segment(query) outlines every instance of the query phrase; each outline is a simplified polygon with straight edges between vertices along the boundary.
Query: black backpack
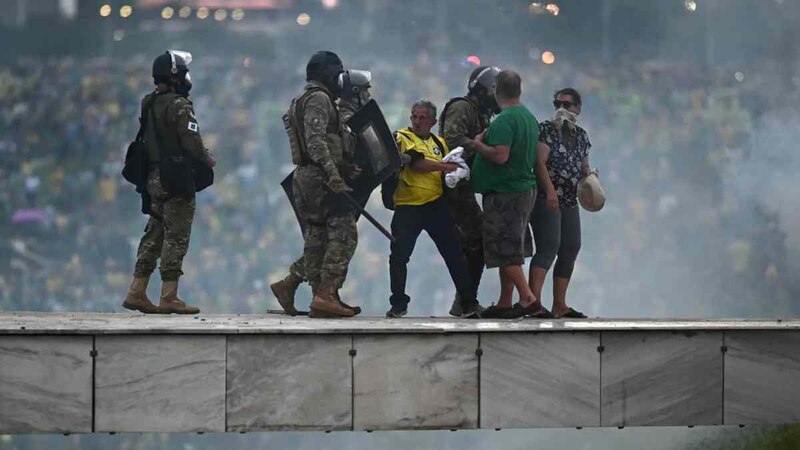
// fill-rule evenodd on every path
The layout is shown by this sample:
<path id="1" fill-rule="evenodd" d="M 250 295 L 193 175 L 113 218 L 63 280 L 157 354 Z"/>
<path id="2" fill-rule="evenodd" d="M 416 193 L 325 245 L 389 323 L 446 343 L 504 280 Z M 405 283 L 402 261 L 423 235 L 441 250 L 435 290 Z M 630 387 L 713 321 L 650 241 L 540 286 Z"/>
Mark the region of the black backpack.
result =
<path id="1" fill-rule="evenodd" d="M 140 126 L 135 138 L 129 145 L 126 154 L 122 174 L 125 180 L 136 186 L 136 192 L 146 192 L 147 175 L 147 145 L 145 137 L 145 130 L 148 117 L 148 111 L 154 102 L 152 98 L 143 108 L 139 119 Z"/>
<path id="2" fill-rule="evenodd" d="M 403 168 L 402 167 L 397 171 L 381 183 L 381 196 L 384 207 L 389 210 L 394 210 L 395 208 L 393 197 L 399 183 L 399 176 Z M 436 145 L 444 152 L 445 147 L 435 134 L 431 133 L 431 137 Z M 394 133 L 395 137 L 397 141 L 397 134 L 401 132 L 399 130 Z"/>

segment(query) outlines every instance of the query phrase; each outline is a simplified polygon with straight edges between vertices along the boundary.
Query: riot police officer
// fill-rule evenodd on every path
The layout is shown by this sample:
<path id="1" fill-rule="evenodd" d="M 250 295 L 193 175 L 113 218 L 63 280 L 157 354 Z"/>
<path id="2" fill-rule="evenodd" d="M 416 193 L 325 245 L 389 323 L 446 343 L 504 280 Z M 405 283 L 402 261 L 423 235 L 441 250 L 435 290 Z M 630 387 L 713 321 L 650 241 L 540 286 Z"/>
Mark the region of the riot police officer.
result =
<path id="1" fill-rule="evenodd" d="M 339 115 L 344 131 L 343 140 L 345 160 L 344 164 L 348 166 L 347 171 L 353 177 L 358 176 L 360 169 L 353 161 L 357 139 L 346 127 L 346 122 L 372 98 L 369 91 L 371 87 L 371 72 L 362 70 L 346 70 L 339 75 L 338 84 L 342 94 L 338 102 Z M 270 285 L 272 291 L 286 313 L 293 316 L 299 314 L 294 304 L 296 291 L 301 283 L 308 280 L 306 275 L 305 258 L 301 256 L 290 267 L 288 276 Z M 341 302 L 344 307 L 352 309 L 355 315 L 359 315 L 362 309 L 358 306 L 351 306 Z"/>
<path id="2" fill-rule="evenodd" d="M 178 280 L 182 273 L 182 264 L 188 248 L 195 209 L 195 192 L 213 183 L 213 172 L 210 168 L 215 166 L 216 162 L 203 142 L 192 104 L 188 99 L 192 84 L 188 66 L 191 62 L 191 54 L 180 51 L 168 51 L 154 59 L 152 74 L 156 87 L 155 91 L 145 96 L 141 103 L 141 117 L 147 156 L 141 159 L 146 176 L 146 186 L 140 188 L 143 198 L 143 209 L 150 217 L 138 248 L 133 280 L 122 307 L 146 313 L 160 313 L 197 314 L 200 308 L 187 304 L 178 297 Z M 159 305 L 155 306 L 145 295 L 148 282 L 159 258 L 162 287 Z"/>
<path id="3" fill-rule="evenodd" d="M 491 117 L 500 112 L 495 97 L 495 84 L 500 68 L 492 66 L 480 66 L 473 70 L 468 81 L 468 95 L 452 98 L 444 107 L 440 117 L 440 133 L 444 138 L 449 149 L 461 146 L 464 150 L 464 158 L 471 167 L 475 152 L 474 138 L 487 128 Z M 454 189 L 447 190 L 446 202 L 457 228 L 462 251 L 466 258 L 470 277 L 475 284 L 476 292 L 482 276 L 484 264 L 482 230 L 482 213 L 469 182 L 463 179 Z M 450 315 L 458 317 L 462 314 L 460 300 L 457 295 L 450 310 Z"/>
<path id="4" fill-rule="evenodd" d="M 344 202 L 338 195 L 350 189 L 345 181 L 358 177 L 358 168 L 349 162 L 343 139 L 345 132 L 335 100 L 341 95 L 340 76 L 344 71 L 340 58 L 333 52 L 321 51 L 314 54 L 306 66 L 307 83 L 300 95 L 293 100 L 286 117 L 292 150 L 293 162 L 297 165 L 292 184 L 295 205 L 300 220 L 306 223 L 304 252 L 302 260 L 305 274 L 296 269 L 292 271 L 297 280 L 304 274 L 310 283 L 314 297 L 310 306 L 310 317 L 352 317 L 355 313 L 354 309 L 341 301 L 338 292 L 345 280 L 349 264 L 357 245 L 356 215 L 352 207 L 343 206 Z M 294 290 L 298 282 L 284 291 L 273 289 L 287 313 L 292 311 Z M 286 290 L 292 295 L 291 304 L 286 302 Z"/>

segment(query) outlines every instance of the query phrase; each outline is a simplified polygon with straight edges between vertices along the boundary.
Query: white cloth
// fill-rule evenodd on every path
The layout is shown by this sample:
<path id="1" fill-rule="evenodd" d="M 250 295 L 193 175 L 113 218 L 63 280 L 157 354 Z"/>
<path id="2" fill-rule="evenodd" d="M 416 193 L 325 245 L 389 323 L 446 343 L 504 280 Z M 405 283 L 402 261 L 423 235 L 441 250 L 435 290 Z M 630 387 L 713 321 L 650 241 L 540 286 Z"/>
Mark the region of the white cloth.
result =
<path id="1" fill-rule="evenodd" d="M 470 169 L 463 158 L 463 148 L 459 146 L 448 153 L 443 159 L 443 163 L 454 163 L 460 166 L 454 171 L 445 174 L 445 182 L 448 188 L 454 188 L 459 181 L 463 179 L 470 180 Z"/>

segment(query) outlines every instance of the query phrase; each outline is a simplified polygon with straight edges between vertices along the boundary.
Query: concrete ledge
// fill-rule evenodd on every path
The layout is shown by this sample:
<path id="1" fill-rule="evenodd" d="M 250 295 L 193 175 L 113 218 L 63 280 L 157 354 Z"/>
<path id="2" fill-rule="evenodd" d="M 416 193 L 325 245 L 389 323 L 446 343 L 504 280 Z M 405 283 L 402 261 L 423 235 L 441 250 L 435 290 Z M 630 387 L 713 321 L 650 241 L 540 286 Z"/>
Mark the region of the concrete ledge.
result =
<path id="1" fill-rule="evenodd" d="M 372 318 L 321 320 L 267 315 L 172 317 L 114 314 L 75 314 L 0 313 L 0 433 L 171 432 L 307 430 L 382 430 L 695 425 L 800 423 L 800 321 L 712 320 L 500 320 L 409 319 L 389 320 Z"/>
<path id="2" fill-rule="evenodd" d="M 450 318 L 406 318 L 390 320 L 372 317 L 361 317 L 345 319 L 314 319 L 273 314 L 241 315 L 203 314 L 197 316 L 153 315 L 122 313 L 43 313 L 15 312 L 11 313 L 0 313 L 0 334 L 84 334 L 89 335 L 112 334 L 345 334 L 470 333 L 558 331 L 666 330 L 670 331 L 689 330 L 800 330 L 800 320 L 709 319 L 703 320 L 669 319 L 629 319 L 539 320 L 529 319 L 507 320 L 485 319 L 476 321 Z"/>

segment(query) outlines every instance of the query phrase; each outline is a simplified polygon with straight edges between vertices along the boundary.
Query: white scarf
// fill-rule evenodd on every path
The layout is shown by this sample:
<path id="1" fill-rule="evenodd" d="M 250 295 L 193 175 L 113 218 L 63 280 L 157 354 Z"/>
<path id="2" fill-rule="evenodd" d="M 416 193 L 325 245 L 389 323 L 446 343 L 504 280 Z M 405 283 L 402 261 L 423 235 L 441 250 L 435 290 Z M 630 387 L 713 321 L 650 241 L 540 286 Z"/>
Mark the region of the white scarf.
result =
<path id="1" fill-rule="evenodd" d="M 557 109 L 553 117 L 552 121 L 555 125 L 558 130 L 561 130 L 565 122 L 572 133 L 576 130 L 577 114 L 569 111 L 562 107 Z"/>

